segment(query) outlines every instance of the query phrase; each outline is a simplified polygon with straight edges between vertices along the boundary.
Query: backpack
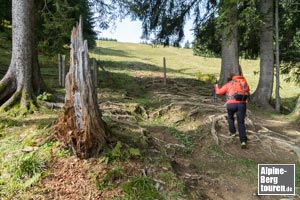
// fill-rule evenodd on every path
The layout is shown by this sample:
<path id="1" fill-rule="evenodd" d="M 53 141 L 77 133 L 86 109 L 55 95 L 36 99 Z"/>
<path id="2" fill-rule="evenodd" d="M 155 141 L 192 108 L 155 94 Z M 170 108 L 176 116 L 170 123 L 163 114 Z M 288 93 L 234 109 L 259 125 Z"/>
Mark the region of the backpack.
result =
<path id="1" fill-rule="evenodd" d="M 232 85 L 231 89 L 229 91 L 229 95 L 228 93 L 229 99 L 234 99 L 238 101 L 246 101 L 250 95 L 250 91 L 249 86 L 246 80 L 243 76 L 233 76 L 231 81 Z"/>

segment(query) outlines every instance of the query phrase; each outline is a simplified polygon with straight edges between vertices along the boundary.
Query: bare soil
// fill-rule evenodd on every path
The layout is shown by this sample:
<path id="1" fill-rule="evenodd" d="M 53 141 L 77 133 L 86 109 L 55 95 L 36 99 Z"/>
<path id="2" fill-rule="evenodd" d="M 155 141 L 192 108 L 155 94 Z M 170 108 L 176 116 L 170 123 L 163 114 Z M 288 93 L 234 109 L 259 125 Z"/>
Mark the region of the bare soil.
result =
<path id="1" fill-rule="evenodd" d="M 185 79 L 170 79 L 165 86 L 161 78 L 154 79 L 140 78 L 136 80 L 143 88 L 137 91 L 130 92 L 107 90 L 99 94 L 100 99 L 99 105 L 108 124 L 115 134 L 115 140 L 139 148 L 148 161 L 141 159 L 131 159 L 121 161 L 125 172 L 123 177 L 118 177 L 108 183 L 109 187 L 102 189 L 97 186 L 104 178 L 109 170 L 113 170 L 116 166 L 102 162 L 97 158 L 86 160 L 80 160 L 74 157 L 56 158 L 49 164 L 49 172 L 34 189 L 38 193 L 33 195 L 33 199 L 111 199 L 124 196 L 121 186 L 121 182 L 132 176 L 150 176 L 157 184 L 157 189 L 166 193 L 171 193 L 176 188 L 160 179 L 159 173 L 173 171 L 178 180 L 184 182 L 186 195 L 172 199 L 196 199 L 230 200 L 237 199 L 245 200 L 272 199 L 300 199 L 299 195 L 286 197 L 280 196 L 257 196 L 257 163 L 290 163 L 299 166 L 300 152 L 300 135 L 298 125 L 285 116 L 279 115 L 275 118 L 249 108 L 246 122 L 249 141 L 248 149 L 240 149 L 239 138 L 231 139 L 228 134 L 228 130 L 226 118 L 226 111 L 223 99 L 219 97 L 215 103 L 213 98 L 212 87 L 208 84 L 200 84 L 197 80 Z M 150 99 L 151 105 L 144 105 L 135 101 L 139 96 L 147 93 Z M 157 158 L 161 155 L 165 156 L 167 162 L 156 163 Z M 112 148 L 115 144 L 110 144 Z"/>

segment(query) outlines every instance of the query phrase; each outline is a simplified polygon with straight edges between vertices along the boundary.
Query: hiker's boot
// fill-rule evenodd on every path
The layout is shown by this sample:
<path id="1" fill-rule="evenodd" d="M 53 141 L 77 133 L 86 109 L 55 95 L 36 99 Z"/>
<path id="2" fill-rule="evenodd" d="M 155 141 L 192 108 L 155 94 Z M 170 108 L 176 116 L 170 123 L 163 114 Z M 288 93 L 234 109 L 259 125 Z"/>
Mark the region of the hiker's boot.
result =
<path id="1" fill-rule="evenodd" d="M 241 142 L 241 148 L 243 149 L 247 149 L 247 143 L 245 142 Z"/>
<path id="2" fill-rule="evenodd" d="M 234 139 L 238 136 L 237 135 L 236 133 L 232 133 L 231 135 L 230 133 L 230 137 L 233 139 Z"/>

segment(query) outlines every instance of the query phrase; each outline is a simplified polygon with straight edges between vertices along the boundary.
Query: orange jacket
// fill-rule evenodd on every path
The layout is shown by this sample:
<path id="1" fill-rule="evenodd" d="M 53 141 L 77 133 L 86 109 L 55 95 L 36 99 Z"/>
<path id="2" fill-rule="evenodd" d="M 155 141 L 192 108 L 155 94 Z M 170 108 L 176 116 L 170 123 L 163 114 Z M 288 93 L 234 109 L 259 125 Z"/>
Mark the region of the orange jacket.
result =
<path id="1" fill-rule="evenodd" d="M 215 88 L 215 93 L 219 95 L 222 95 L 226 93 L 227 97 L 226 105 L 227 104 L 243 103 L 247 103 L 247 101 L 240 101 L 233 99 L 229 98 L 228 99 L 229 95 L 233 95 L 231 94 L 232 92 L 231 88 L 233 87 L 233 83 L 234 82 L 230 81 L 229 82 L 225 84 L 225 85 L 220 88 L 219 87 L 216 83 Z"/>

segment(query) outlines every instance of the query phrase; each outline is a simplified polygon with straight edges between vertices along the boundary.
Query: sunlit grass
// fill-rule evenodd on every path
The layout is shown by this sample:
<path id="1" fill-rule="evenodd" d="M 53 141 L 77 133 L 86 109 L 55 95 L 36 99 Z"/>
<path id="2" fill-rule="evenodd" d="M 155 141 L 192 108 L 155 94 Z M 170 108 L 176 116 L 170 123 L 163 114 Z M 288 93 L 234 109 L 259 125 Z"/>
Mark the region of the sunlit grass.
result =
<path id="1" fill-rule="evenodd" d="M 97 47 L 91 51 L 90 56 L 95 58 L 101 62 L 109 71 L 116 72 L 116 71 L 124 73 L 134 77 L 136 72 L 141 73 L 145 76 L 158 76 L 163 77 L 163 57 L 166 57 L 167 73 L 167 77 L 172 77 L 176 78 L 180 77 L 185 78 L 195 78 L 196 73 L 200 72 L 204 74 L 213 74 L 218 77 L 221 70 L 221 58 L 209 58 L 194 56 L 192 49 L 183 49 L 179 48 L 158 46 L 157 48 L 152 48 L 151 45 L 115 42 L 111 41 L 97 41 Z M 258 84 L 259 78 L 259 66 L 259 60 L 252 60 L 240 59 L 240 63 L 244 74 L 248 81 L 252 92 L 254 92 Z M 285 99 L 294 97 L 300 94 L 297 86 L 292 83 L 287 83 L 282 80 L 286 77 L 282 75 L 281 78 L 281 98 Z M 114 62 L 113 67 L 108 63 Z M 274 78 L 274 91 L 275 89 L 275 76 Z M 274 92 L 272 96 L 276 96 Z"/>
<path id="2" fill-rule="evenodd" d="M 0 199 L 10 199 L 12 196 L 20 194 L 27 188 L 41 179 L 46 170 L 46 163 L 52 159 L 51 151 L 56 144 L 49 139 L 49 127 L 57 117 L 58 112 L 45 109 L 31 115 L 15 117 L 11 117 L 5 113 L 0 113 L 0 170 Z"/>

